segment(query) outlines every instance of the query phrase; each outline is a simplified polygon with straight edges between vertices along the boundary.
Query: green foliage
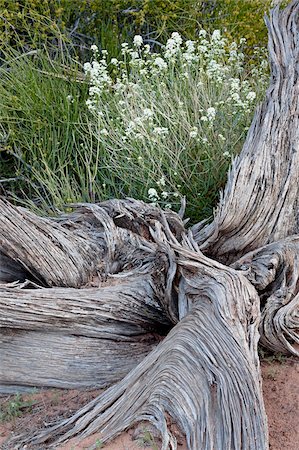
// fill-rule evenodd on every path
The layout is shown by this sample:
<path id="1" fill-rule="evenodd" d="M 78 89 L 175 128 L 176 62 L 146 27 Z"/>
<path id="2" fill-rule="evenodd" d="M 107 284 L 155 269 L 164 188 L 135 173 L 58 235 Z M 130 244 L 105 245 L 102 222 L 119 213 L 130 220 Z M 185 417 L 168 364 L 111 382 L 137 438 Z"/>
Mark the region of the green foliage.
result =
<path id="1" fill-rule="evenodd" d="M 177 31 L 187 39 L 195 39 L 198 35 L 198 31 L 203 28 L 211 30 L 217 29 L 226 30 L 229 36 L 237 40 L 243 36 L 247 39 L 249 52 L 253 47 L 266 44 L 267 40 L 267 34 L 263 16 L 271 6 L 271 0 L 133 0 L 46 0 L 42 2 L 38 0 L 0 0 L 1 17 L 0 26 L 0 39 L 1 45 L 7 44 L 16 46 L 25 45 L 36 48 L 42 44 L 54 44 L 67 37 L 75 43 L 79 52 L 94 42 L 102 48 L 107 48 L 111 54 L 117 55 L 122 42 L 126 41 L 130 42 L 135 34 L 141 34 L 152 45 L 157 49 L 160 44 L 164 44 L 171 33 Z"/>
<path id="2" fill-rule="evenodd" d="M 14 174 L 11 167 L 8 175 L 18 177 L 18 182 L 14 190 L 15 194 L 21 195 L 22 191 L 29 197 L 38 197 L 40 201 L 51 205 L 60 206 L 65 202 L 92 199 L 92 194 L 89 190 L 89 181 L 85 177 L 85 167 L 87 163 L 83 150 L 81 136 L 79 129 L 79 124 L 84 122 L 84 116 L 87 88 L 84 82 L 79 77 L 80 66 L 65 53 L 53 61 L 45 51 L 36 51 L 20 55 L 15 52 L 6 56 L 6 61 L 0 68 L 0 95 L 1 99 L 0 110 L 0 121 L 2 129 L 2 165 L 8 160 L 13 164 Z M 82 165 L 84 166 L 84 178 L 80 178 Z M 86 132 L 84 138 L 89 139 Z M 51 190 L 51 198 L 47 197 Z"/>
<path id="3" fill-rule="evenodd" d="M 158 203 L 163 207 L 179 208 L 181 196 L 187 196 L 187 214 L 194 222 L 210 216 L 218 198 L 219 189 L 223 187 L 232 156 L 238 153 L 244 140 L 256 100 L 263 92 L 266 76 L 265 67 L 251 69 L 249 74 L 243 68 L 243 53 L 216 32 L 208 40 L 203 32 L 198 43 L 183 43 L 177 32 L 169 41 L 163 54 L 151 54 L 147 46 L 141 48 L 137 40 L 132 49 L 125 43 L 119 60 L 94 52 L 101 61 L 83 65 L 89 77 L 90 86 L 79 63 L 66 52 L 51 59 L 46 51 L 38 50 L 22 54 L 15 53 L 6 54 L 5 61 L 0 68 L 0 122 L 2 129 L 2 158 L 10 160 L 12 175 L 17 178 L 17 184 L 6 184 L 14 195 L 30 201 L 30 205 L 48 212 L 63 209 L 67 203 L 100 201 L 112 197 L 121 198 L 128 196 Z"/>
<path id="4" fill-rule="evenodd" d="M 226 30 L 228 37 L 235 40 L 239 40 L 241 38 L 246 38 L 247 42 L 247 50 L 250 54 L 254 48 L 258 46 L 267 46 L 267 31 L 264 20 L 265 13 L 268 13 L 273 4 L 273 0 L 221 0 L 213 2 L 215 5 L 210 15 L 211 23 L 212 27 Z M 280 3 L 283 6 L 289 2 L 285 1 Z"/>
<path id="5" fill-rule="evenodd" d="M 2 403 L 0 406 L 0 422 L 9 421 L 18 417 L 22 415 L 26 411 L 31 411 L 32 406 L 36 403 L 34 400 L 25 400 L 21 394 L 16 394 L 12 399 Z"/>
<path id="6" fill-rule="evenodd" d="M 158 450 L 158 446 L 151 432 L 145 427 L 144 427 L 141 434 L 140 435 L 137 440 L 137 444 L 138 446 L 143 448 L 145 447 L 149 447 L 153 450 Z"/>
<path id="7" fill-rule="evenodd" d="M 209 29 L 227 27 L 228 35 L 247 36 L 250 49 L 257 42 L 263 42 L 266 31 L 262 21 L 262 12 L 270 2 L 227 0 L 215 1 L 171 0 L 56 0 L 50 1 L 26 0 L 17 2 L 0 0 L 2 20 L 0 24 L 1 59 L 0 72 L 0 157 L 1 187 L 35 207 L 46 211 L 63 209 L 65 204 L 80 201 L 100 201 L 109 197 L 123 197 L 127 195 L 178 209 L 181 196 L 186 196 L 189 215 L 193 222 L 210 216 L 218 198 L 218 190 L 223 187 L 231 158 L 242 146 L 255 104 L 247 101 L 245 97 L 253 90 L 258 99 L 264 91 L 266 72 L 254 66 L 249 68 L 240 61 L 225 67 L 230 51 L 235 52 L 228 39 L 218 55 L 210 45 L 202 42 L 201 55 L 197 54 L 192 67 L 186 63 L 183 46 L 176 62 L 167 61 L 167 70 L 159 72 L 159 55 L 148 52 L 142 68 L 141 48 L 120 47 L 124 41 L 133 42 L 134 34 L 139 32 L 147 43 L 160 51 L 159 42 L 165 44 L 171 31 L 181 31 L 182 37 L 195 38 L 204 25 Z M 110 83 L 96 101 L 101 114 L 95 119 L 86 108 L 86 101 L 93 103 L 95 98 L 88 94 L 88 81 L 70 43 L 70 38 L 84 49 L 95 41 L 109 50 L 104 66 Z M 214 60 L 224 68 L 224 75 L 218 85 L 209 64 Z M 211 123 L 202 119 L 210 108 L 216 109 L 216 120 Z M 239 77 L 242 89 L 233 92 L 231 80 Z M 144 111 L 150 111 L 152 115 L 143 127 L 142 123 Z M 98 88 L 97 82 L 90 81 L 95 93 Z M 116 54 L 118 58 L 117 63 L 110 62 Z M 253 52 L 257 65 L 260 56 Z M 116 89 L 122 83 L 124 87 L 121 92 Z M 115 82 L 119 76 L 121 83 Z"/>
<path id="8" fill-rule="evenodd" d="M 23 0 L 18 1 L 10 0 L 0 0 L 0 9 L 1 13 L 0 28 L 0 50 L 4 50 L 8 45 L 17 48 L 33 49 L 45 44 L 55 44 L 64 37 L 61 32 L 62 24 L 58 17 L 53 16 L 54 11 L 50 6 L 51 2 L 47 0 L 41 2 L 38 0 Z"/>
<path id="9" fill-rule="evenodd" d="M 97 449 L 101 449 L 103 446 L 103 444 L 101 440 L 99 439 L 97 439 L 93 447 L 93 448 Z"/>

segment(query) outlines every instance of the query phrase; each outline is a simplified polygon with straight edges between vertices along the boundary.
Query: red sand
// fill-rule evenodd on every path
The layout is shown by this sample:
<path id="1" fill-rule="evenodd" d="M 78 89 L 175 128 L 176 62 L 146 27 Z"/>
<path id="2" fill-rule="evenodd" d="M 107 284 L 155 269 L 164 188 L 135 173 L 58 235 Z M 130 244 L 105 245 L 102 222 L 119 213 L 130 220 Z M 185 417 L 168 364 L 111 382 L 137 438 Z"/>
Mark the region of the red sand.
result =
<path id="1" fill-rule="evenodd" d="M 268 417 L 270 445 L 270 450 L 298 450 L 299 434 L 299 363 L 291 358 L 281 362 L 275 361 L 271 362 L 263 361 L 262 366 L 264 399 Z M 45 390 L 27 397 L 34 402 L 30 410 L 26 407 L 20 416 L 0 424 L 0 445 L 13 433 L 28 432 L 33 431 L 58 418 L 68 417 L 79 408 L 98 395 L 98 391 L 83 392 L 79 391 L 64 391 L 55 389 L 51 390 Z M 159 439 L 153 435 L 152 443 L 148 443 L 150 434 L 145 431 L 147 429 L 146 424 L 138 427 L 138 430 L 130 430 L 122 434 L 112 442 L 104 446 L 98 446 L 104 450 L 139 450 L 143 449 L 152 450 L 159 450 L 160 446 Z M 75 439 L 63 446 L 59 446 L 59 450 L 89 450 L 100 438 L 99 433 L 78 443 Z M 178 450 L 187 450 L 186 446 L 178 431 L 174 427 L 179 443 Z M 11 400 L 12 396 L 2 396 L 0 400 L 0 407 L 6 405 Z"/>

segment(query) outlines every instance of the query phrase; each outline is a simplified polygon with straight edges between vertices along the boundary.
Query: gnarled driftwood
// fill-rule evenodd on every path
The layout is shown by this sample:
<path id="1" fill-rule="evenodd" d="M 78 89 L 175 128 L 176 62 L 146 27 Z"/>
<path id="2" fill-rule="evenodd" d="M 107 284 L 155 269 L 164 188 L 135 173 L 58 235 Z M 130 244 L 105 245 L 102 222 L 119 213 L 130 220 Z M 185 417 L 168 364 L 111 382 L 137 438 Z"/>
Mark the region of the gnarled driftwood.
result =
<path id="1" fill-rule="evenodd" d="M 0 200 L 0 250 L 4 256 L 0 270 L 2 286 L 0 290 L 0 382 L 2 390 L 30 386 L 112 386 L 73 416 L 45 430 L 9 441 L 5 448 L 21 448 L 24 443 L 40 450 L 54 447 L 74 436 L 80 438 L 100 430 L 104 443 L 138 421 L 149 420 L 161 433 L 163 450 L 176 449 L 176 440 L 168 425 L 169 415 L 184 433 L 189 450 L 266 450 L 268 446 L 267 423 L 262 397 L 257 346 L 260 332 L 262 344 L 272 350 L 298 355 L 299 330 L 298 229 L 298 136 L 299 1 L 295 0 L 282 13 L 275 7 L 268 20 L 271 80 L 265 101 L 257 110 L 243 150 L 233 164 L 226 188 L 213 221 L 210 225 L 198 224 L 187 230 L 180 215 L 131 199 L 113 200 L 94 205 L 74 205 L 74 212 L 54 219 L 41 218 L 25 210 Z M 10 270 L 5 270 L 5 261 L 9 261 Z M 51 359 L 62 362 L 51 366 Z"/>

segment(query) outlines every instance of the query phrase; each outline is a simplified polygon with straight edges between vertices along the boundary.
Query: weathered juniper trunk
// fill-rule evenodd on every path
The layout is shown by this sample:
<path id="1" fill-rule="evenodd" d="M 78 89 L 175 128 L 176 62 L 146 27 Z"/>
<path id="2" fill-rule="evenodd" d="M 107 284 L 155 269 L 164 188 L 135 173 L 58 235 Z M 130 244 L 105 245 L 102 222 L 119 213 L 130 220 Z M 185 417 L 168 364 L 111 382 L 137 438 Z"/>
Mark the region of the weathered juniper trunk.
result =
<path id="1" fill-rule="evenodd" d="M 24 443 L 39 449 L 54 447 L 72 437 L 81 438 L 100 430 L 104 443 L 139 421 L 149 420 L 161 433 L 163 450 L 176 449 L 176 441 L 169 426 L 169 415 L 184 433 L 190 450 L 264 450 L 268 448 L 267 423 L 262 396 L 257 344 L 260 336 L 262 345 L 272 350 L 299 356 L 299 264 L 298 210 L 299 140 L 299 43 L 299 1 L 295 0 L 282 12 L 275 8 L 268 21 L 271 80 L 265 101 L 257 110 L 243 150 L 232 166 L 227 185 L 212 224 L 196 224 L 192 229 L 186 229 L 180 215 L 130 199 L 120 201 L 112 200 L 96 205 L 74 205 L 74 213 L 46 220 L 0 199 L 0 384 L 3 391 L 39 386 L 79 387 L 112 385 L 106 391 L 71 417 L 46 430 L 8 442 L 6 448 L 21 448 Z"/>

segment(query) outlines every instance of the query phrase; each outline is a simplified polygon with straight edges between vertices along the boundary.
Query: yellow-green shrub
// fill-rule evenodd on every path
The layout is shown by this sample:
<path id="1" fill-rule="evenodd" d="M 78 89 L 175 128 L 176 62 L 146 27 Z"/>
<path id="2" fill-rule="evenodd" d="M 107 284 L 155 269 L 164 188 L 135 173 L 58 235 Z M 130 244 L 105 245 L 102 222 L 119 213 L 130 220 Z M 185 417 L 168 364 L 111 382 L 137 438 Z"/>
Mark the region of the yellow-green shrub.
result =
<path id="1" fill-rule="evenodd" d="M 53 13 L 50 8 L 50 2 L 46 1 L 32 0 L 19 1 L 9 0 L 0 0 L 0 47 L 11 46 L 16 47 L 30 45 L 30 48 L 35 47 L 42 43 L 50 41 L 61 34 L 58 26 L 53 18 Z"/>
<path id="2" fill-rule="evenodd" d="M 235 40 L 242 37 L 247 39 L 249 49 L 257 45 L 264 45 L 268 39 L 263 15 L 271 6 L 272 0 L 137 0 L 43 0 L 23 0 L 18 1 L 8 0 L 0 0 L 1 19 L 0 24 L 0 42 L 12 44 L 29 42 L 31 46 L 50 41 L 61 31 L 73 30 L 72 35 L 81 45 L 86 46 L 95 41 L 102 47 L 108 47 L 110 52 L 114 47 L 116 51 L 120 43 L 126 40 L 130 41 L 135 34 L 141 34 L 152 42 L 164 43 L 172 31 L 178 31 L 187 39 L 196 39 L 199 29 L 225 29 Z"/>
<path id="3" fill-rule="evenodd" d="M 247 48 L 250 53 L 253 48 L 257 46 L 263 46 L 267 44 L 267 31 L 264 20 L 265 13 L 268 13 L 273 4 L 273 0 L 222 0 L 217 2 L 211 16 L 213 19 L 213 27 L 226 30 L 228 36 L 235 40 L 242 38 L 246 38 L 247 42 Z M 282 6 L 289 2 L 285 1 L 282 2 Z"/>

